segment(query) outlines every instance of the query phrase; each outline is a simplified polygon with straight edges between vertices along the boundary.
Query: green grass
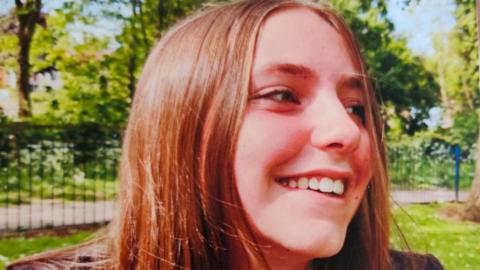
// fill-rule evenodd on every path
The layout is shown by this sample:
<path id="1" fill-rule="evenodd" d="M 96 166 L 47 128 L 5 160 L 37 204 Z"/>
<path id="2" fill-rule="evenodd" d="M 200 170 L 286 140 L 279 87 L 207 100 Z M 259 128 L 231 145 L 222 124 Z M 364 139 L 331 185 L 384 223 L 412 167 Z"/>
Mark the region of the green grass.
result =
<path id="1" fill-rule="evenodd" d="M 16 237 L 4 239 L 0 239 L 0 269 L 3 269 L 10 262 L 24 256 L 52 249 L 74 245 L 88 239 L 96 232 L 88 229 L 87 231 L 75 231 L 68 235 L 63 237 L 55 236 L 49 236 L 27 237 L 24 234 Z"/>
<path id="2" fill-rule="evenodd" d="M 480 269 L 480 224 L 450 220 L 445 219 L 439 215 L 440 210 L 446 207 L 460 207 L 457 205 L 432 204 L 428 205 L 411 205 L 403 207 L 404 211 L 397 207 L 394 207 L 394 216 L 410 247 L 413 251 L 425 253 L 430 253 L 436 256 L 444 266 L 446 270 L 455 270 Z M 391 238 L 392 246 L 398 249 L 402 246 L 398 232 L 394 230 Z"/>
<path id="3" fill-rule="evenodd" d="M 404 206 L 402 210 L 394 206 L 393 213 L 410 247 L 414 251 L 424 253 L 430 253 L 436 256 L 442 263 L 446 270 L 469 270 L 480 269 L 480 228 L 480 224 L 468 222 L 453 221 L 440 217 L 439 213 L 440 209 L 446 206 L 452 207 L 456 205 L 434 204 L 428 205 L 414 205 Z M 87 239 L 93 235 L 94 231 L 78 231 L 66 237 L 43 236 L 31 238 L 21 236 L 14 238 L 4 239 L 0 239 L 0 269 L 2 269 L 8 261 L 14 260 L 23 256 L 47 250 L 76 244 Z M 393 230 L 391 241 L 393 247 L 397 249 L 403 249 L 398 232 Z"/>

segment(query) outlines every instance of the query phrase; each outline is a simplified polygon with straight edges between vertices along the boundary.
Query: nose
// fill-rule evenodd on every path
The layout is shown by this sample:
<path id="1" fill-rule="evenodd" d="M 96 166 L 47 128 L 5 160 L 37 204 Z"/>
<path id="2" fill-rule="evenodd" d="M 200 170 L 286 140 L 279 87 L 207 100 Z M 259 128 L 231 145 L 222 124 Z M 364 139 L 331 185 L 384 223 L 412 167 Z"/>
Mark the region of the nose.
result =
<path id="1" fill-rule="evenodd" d="M 328 102 L 323 102 L 323 106 L 319 106 L 315 113 L 313 114 L 311 119 L 312 127 L 310 138 L 310 143 L 315 147 L 324 151 L 333 151 L 339 153 L 347 154 L 356 150 L 360 144 L 361 136 L 360 123 L 355 122 L 346 110 L 343 104 L 337 98 Z"/>

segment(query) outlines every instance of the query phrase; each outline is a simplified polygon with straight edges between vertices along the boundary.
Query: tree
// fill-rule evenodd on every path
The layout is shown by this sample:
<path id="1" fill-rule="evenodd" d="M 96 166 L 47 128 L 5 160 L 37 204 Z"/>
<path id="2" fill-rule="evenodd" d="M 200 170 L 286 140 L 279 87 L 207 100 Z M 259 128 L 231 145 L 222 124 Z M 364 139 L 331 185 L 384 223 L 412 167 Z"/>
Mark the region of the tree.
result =
<path id="1" fill-rule="evenodd" d="M 480 222 L 480 123 L 477 128 L 479 129 L 477 143 L 477 150 L 476 169 L 474 179 L 468 199 L 465 207 L 464 218 L 473 221 Z M 477 41 L 480 42 L 480 34 L 478 29 L 480 29 L 480 1 L 477 0 L 476 12 L 474 12 L 475 8 L 475 4 L 473 0 L 469 1 L 462 1 L 461 6 L 470 14 L 477 14 L 476 27 L 477 25 Z M 474 31 L 475 33 L 475 15 L 469 15 L 474 19 L 469 19 L 465 25 L 470 26 L 470 27 L 465 28 L 469 30 L 470 37 L 475 36 Z M 478 60 L 471 62 L 476 62 L 477 67 L 476 70 L 480 73 L 480 49 L 477 44 L 477 58 L 471 60 Z M 478 89 L 480 89 L 480 80 L 477 81 L 477 85 L 475 87 L 477 94 L 478 99 Z M 472 49 L 471 52 L 475 52 L 475 49 Z M 478 73 L 477 74 L 477 80 L 478 79 Z"/>
<path id="2" fill-rule="evenodd" d="M 442 135 L 451 144 L 458 144 L 466 152 L 470 151 L 477 138 L 477 133 L 478 119 L 476 109 L 478 102 L 478 95 L 475 90 L 478 80 L 476 61 L 472 60 L 476 58 L 475 36 L 471 38 L 474 33 L 461 25 L 473 19 L 473 23 L 475 19 L 466 13 L 461 20 L 459 20 L 453 30 L 447 33 L 441 32 L 436 33 L 433 42 L 435 48 L 435 52 L 428 63 L 428 67 L 435 75 L 440 86 L 442 115 L 443 120 L 442 127 L 435 132 Z"/>
<path id="3" fill-rule="evenodd" d="M 16 56 L 18 51 L 17 46 L 18 41 L 16 35 L 18 31 L 18 26 L 16 22 L 16 17 L 12 12 L 0 17 L 0 67 L 5 68 L 12 68 L 16 69 Z"/>
<path id="4" fill-rule="evenodd" d="M 135 89 L 137 77 L 152 46 L 168 27 L 206 1 L 201 0 L 96 0 L 86 1 L 66 2 L 60 9 L 51 12 L 47 18 L 49 27 L 45 29 L 41 28 L 33 37 L 32 70 L 40 70 L 49 66 L 54 67 L 60 74 L 64 83 L 63 89 L 46 93 L 34 93 L 35 102 L 43 104 L 42 115 L 35 115 L 36 120 L 75 123 L 81 121 L 108 121 L 117 123 L 128 114 L 128 106 Z M 428 109 L 437 103 L 437 87 L 431 75 L 423 66 L 422 59 L 412 55 L 403 40 L 391 37 L 393 26 L 386 18 L 386 6 L 384 0 L 375 1 L 369 0 L 354 1 L 336 0 L 334 4 L 348 20 L 362 46 L 367 65 L 376 85 L 377 92 L 381 94 L 385 103 L 383 112 L 388 118 L 389 128 L 394 129 L 393 120 L 397 120 L 400 134 L 406 133 L 411 134 L 424 128 L 424 120 Z M 95 26 L 98 22 L 105 19 L 119 22 L 120 34 L 108 37 L 100 37 L 85 32 L 81 41 L 74 39 L 71 32 L 67 30 L 79 22 Z"/>
<path id="5" fill-rule="evenodd" d="M 62 89 L 48 91 L 35 91 L 32 97 L 35 114 L 31 120 L 44 123 L 67 123 L 96 122 L 101 124 L 122 126 L 127 119 L 129 104 L 135 88 L 138 75 L 149 52 L 155 41 L 170 25 L 202 3 L 200 0 L 172 0 L 168 1 L 148 0 L 97 0 L 93 1 L 65 2 L 63 6 L 49 13 L 47 20 L 49 27 L 38 31 L 33 38 L 32 69 L 41 70 L 47 67 L 54 67 L 61 76 L 63 84 Z M 117 35 L 97 35 L 88 31 L 79 31 L 79 23 L 82 29 L 95 28 L 112 22 L 121 29 Z M 76 32 L 74 37 L 71 32 L 72 28 Z"/>
<path id="6" fill-rule="evenodd" d="M 127 90 L 123 83 L 119 85 L 116 79 L 118 72 L 113 67 L 115 60 L 112 56 L 113 49 L 109 45 L 114 37 L 101 35 L 97 36 L 89 31 L 87 26 L 96 26 L 98 13 L 93 6 L 84 6 L 91 3 L 66 3 L 62 7 L 51 12 L 47 19 L 49 27 L 36 32 L 33 40 L 32 55 L 35 60 L 32 66 L 33 70 L 43 70 L 51 67 L 61 79 L 62 85 L 60 89 L 39 89 L 32 94 L 33 108 L 35 113 L 30 120 L 38 123 L 53 124 L 77 124 L 95 122 L 103 125 L 118 126 L 124 123 L 127 115 L 129 98 Z M 95 14 L 89 14 L 91 10 L 95 10 Z M 75 35 L 70 34 L 75 31 Z"/>
<path id="7" fill-rule="evenodd" d="M 44 24 L 45 20 L 41 16 L 42 0 L 27 0 L 23 2 L 20 0 L 15 0 L 17 20 L 18 20 L 18 31 L 17 33 L 19 49 L 17 57 L 18 61 L 18 67 L 19 69 L 17 83 L 18 90 L 19 114 L 20 117 L 25 117 L 30 115 L 31 111 L 30 92 L 31 94 L 30 75 L 30 51 L 32 38 L 35 32 L 35 28 L 37 24 Z"/>
<path id="8" fill-rule="evenodd" d="M 168 1 L 162 0 L 129 0 L 123 5 L 129 5 L 131 10 L 130 16 L 124 18 L 125 21 L 123 34 L 117 38 L 122 41 L 122 48 L 118 51 L 127 54 L 128 63 L 127 68 L 128 88 L 130 92 L 130 96 L 133 97 L 135 89 L 138 72 L 143 63 L 155 40 L 159 39 L 164 31 L 172 24 L 205 1 L 203 0 L 172 0 Z"/>
<path id="9" fill-rule="evenodd" d="M 351 27 L 360 45 L 369 72 L 380 100 L 383 101 L 382 112 L 387 124 L 386 128 L 389 135 L 400 136 L 404 134 L 412 135 L 416 132 L 426 128 L 424 121 L 428 116 L 428 110 L 437 104 L 439 100 L 438 86 L 432 73 L 425 68 L 425 60 L 412 54 L 406 45 L 406 40 L 399 38 L 394 38 L 392 34 L 394 25 L 386 18 L 387 8 L 384 0 L 377 1 L 365 0 L 358 1 L 336 0 L 331 2 L 340 12 Z"/>

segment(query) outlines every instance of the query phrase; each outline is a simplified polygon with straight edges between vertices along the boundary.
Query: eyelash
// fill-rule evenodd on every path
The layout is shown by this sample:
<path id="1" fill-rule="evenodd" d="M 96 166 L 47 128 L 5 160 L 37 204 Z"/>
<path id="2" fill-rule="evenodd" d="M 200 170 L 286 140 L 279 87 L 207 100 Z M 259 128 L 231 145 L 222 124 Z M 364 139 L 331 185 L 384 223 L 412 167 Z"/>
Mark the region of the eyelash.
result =
<path id="1" fill-rule="evenodd" d="M 348 106 L 346 109 L 348 113 L 354 114 L 358 116 L 361 120 L 363 125 L 365 125 L 366 120 L 365 113 L 365 109 L 363 105 L 354 105 L 352 106 Z"/>
<path id="2" fill-rule="evenodd" d="M 271 99 L 277 102 L 286 102 L 295 104 L 299 105 L 301 103 L 298 98 L 292 90 L 288 89 L 276 89 L 264 94 L 260 94 L 252 97 L 252 99 L 257 99 L 264 98 Z M 284 98 L 286 94 L 287 95 L 286 99 L 282 98 L 276 98 L 274 97 L 279 97 L 281 95 L 285 95 L 283 96 Z"/>
<path id="3" fill-rule="evenodd" d="M 301 103 L 298 98 L 293 91 L 293 90 L 286 88 L 282 89 L 276 89 L 271 91 L 264 94 L 260 94 L 252 97 L 252 99 L 271 99 L 277 102 L 287 102 L 299 105 Z M 365 125 L 366 119 L 365 113 L 365 109 L 363 105 L 354 105 L 346 107 L 346 109 L 349 114 L 353 114 L 357 116 L 361 119 L 363 125 Z M 280 98 L 280 99 L 274 97 L 278 97 L 280 95 L 288 95 L 287 99 Z"/>

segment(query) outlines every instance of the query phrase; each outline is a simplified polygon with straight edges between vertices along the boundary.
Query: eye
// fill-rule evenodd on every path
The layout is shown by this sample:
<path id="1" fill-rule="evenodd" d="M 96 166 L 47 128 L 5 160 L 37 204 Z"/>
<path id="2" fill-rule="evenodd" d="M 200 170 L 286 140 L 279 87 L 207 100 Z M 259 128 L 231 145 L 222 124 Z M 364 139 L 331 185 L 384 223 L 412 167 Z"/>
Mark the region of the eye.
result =
<path id="1" fill-rule="evenodd" d="M 269 91 L 265 93 L 260 93 L 252 97 L 252 99 L 266 99 L 274 101 L 280 103 L 286 103 L 301 104 L 298 98 L 294 92 L 290 89 L 284 88 L 286 89 L 276 89 Z"/>
<path id="2" fill-rule="evenodd" d="M 354 106 L 350 106 L 346 107 L 346 109 L 347 113 L 352 114 L 353 114 L 361 119 L 363 125 L 365 125 L 366 120 L 365 113 L 365 109 L 363 105 L 352 105 Z"/>

